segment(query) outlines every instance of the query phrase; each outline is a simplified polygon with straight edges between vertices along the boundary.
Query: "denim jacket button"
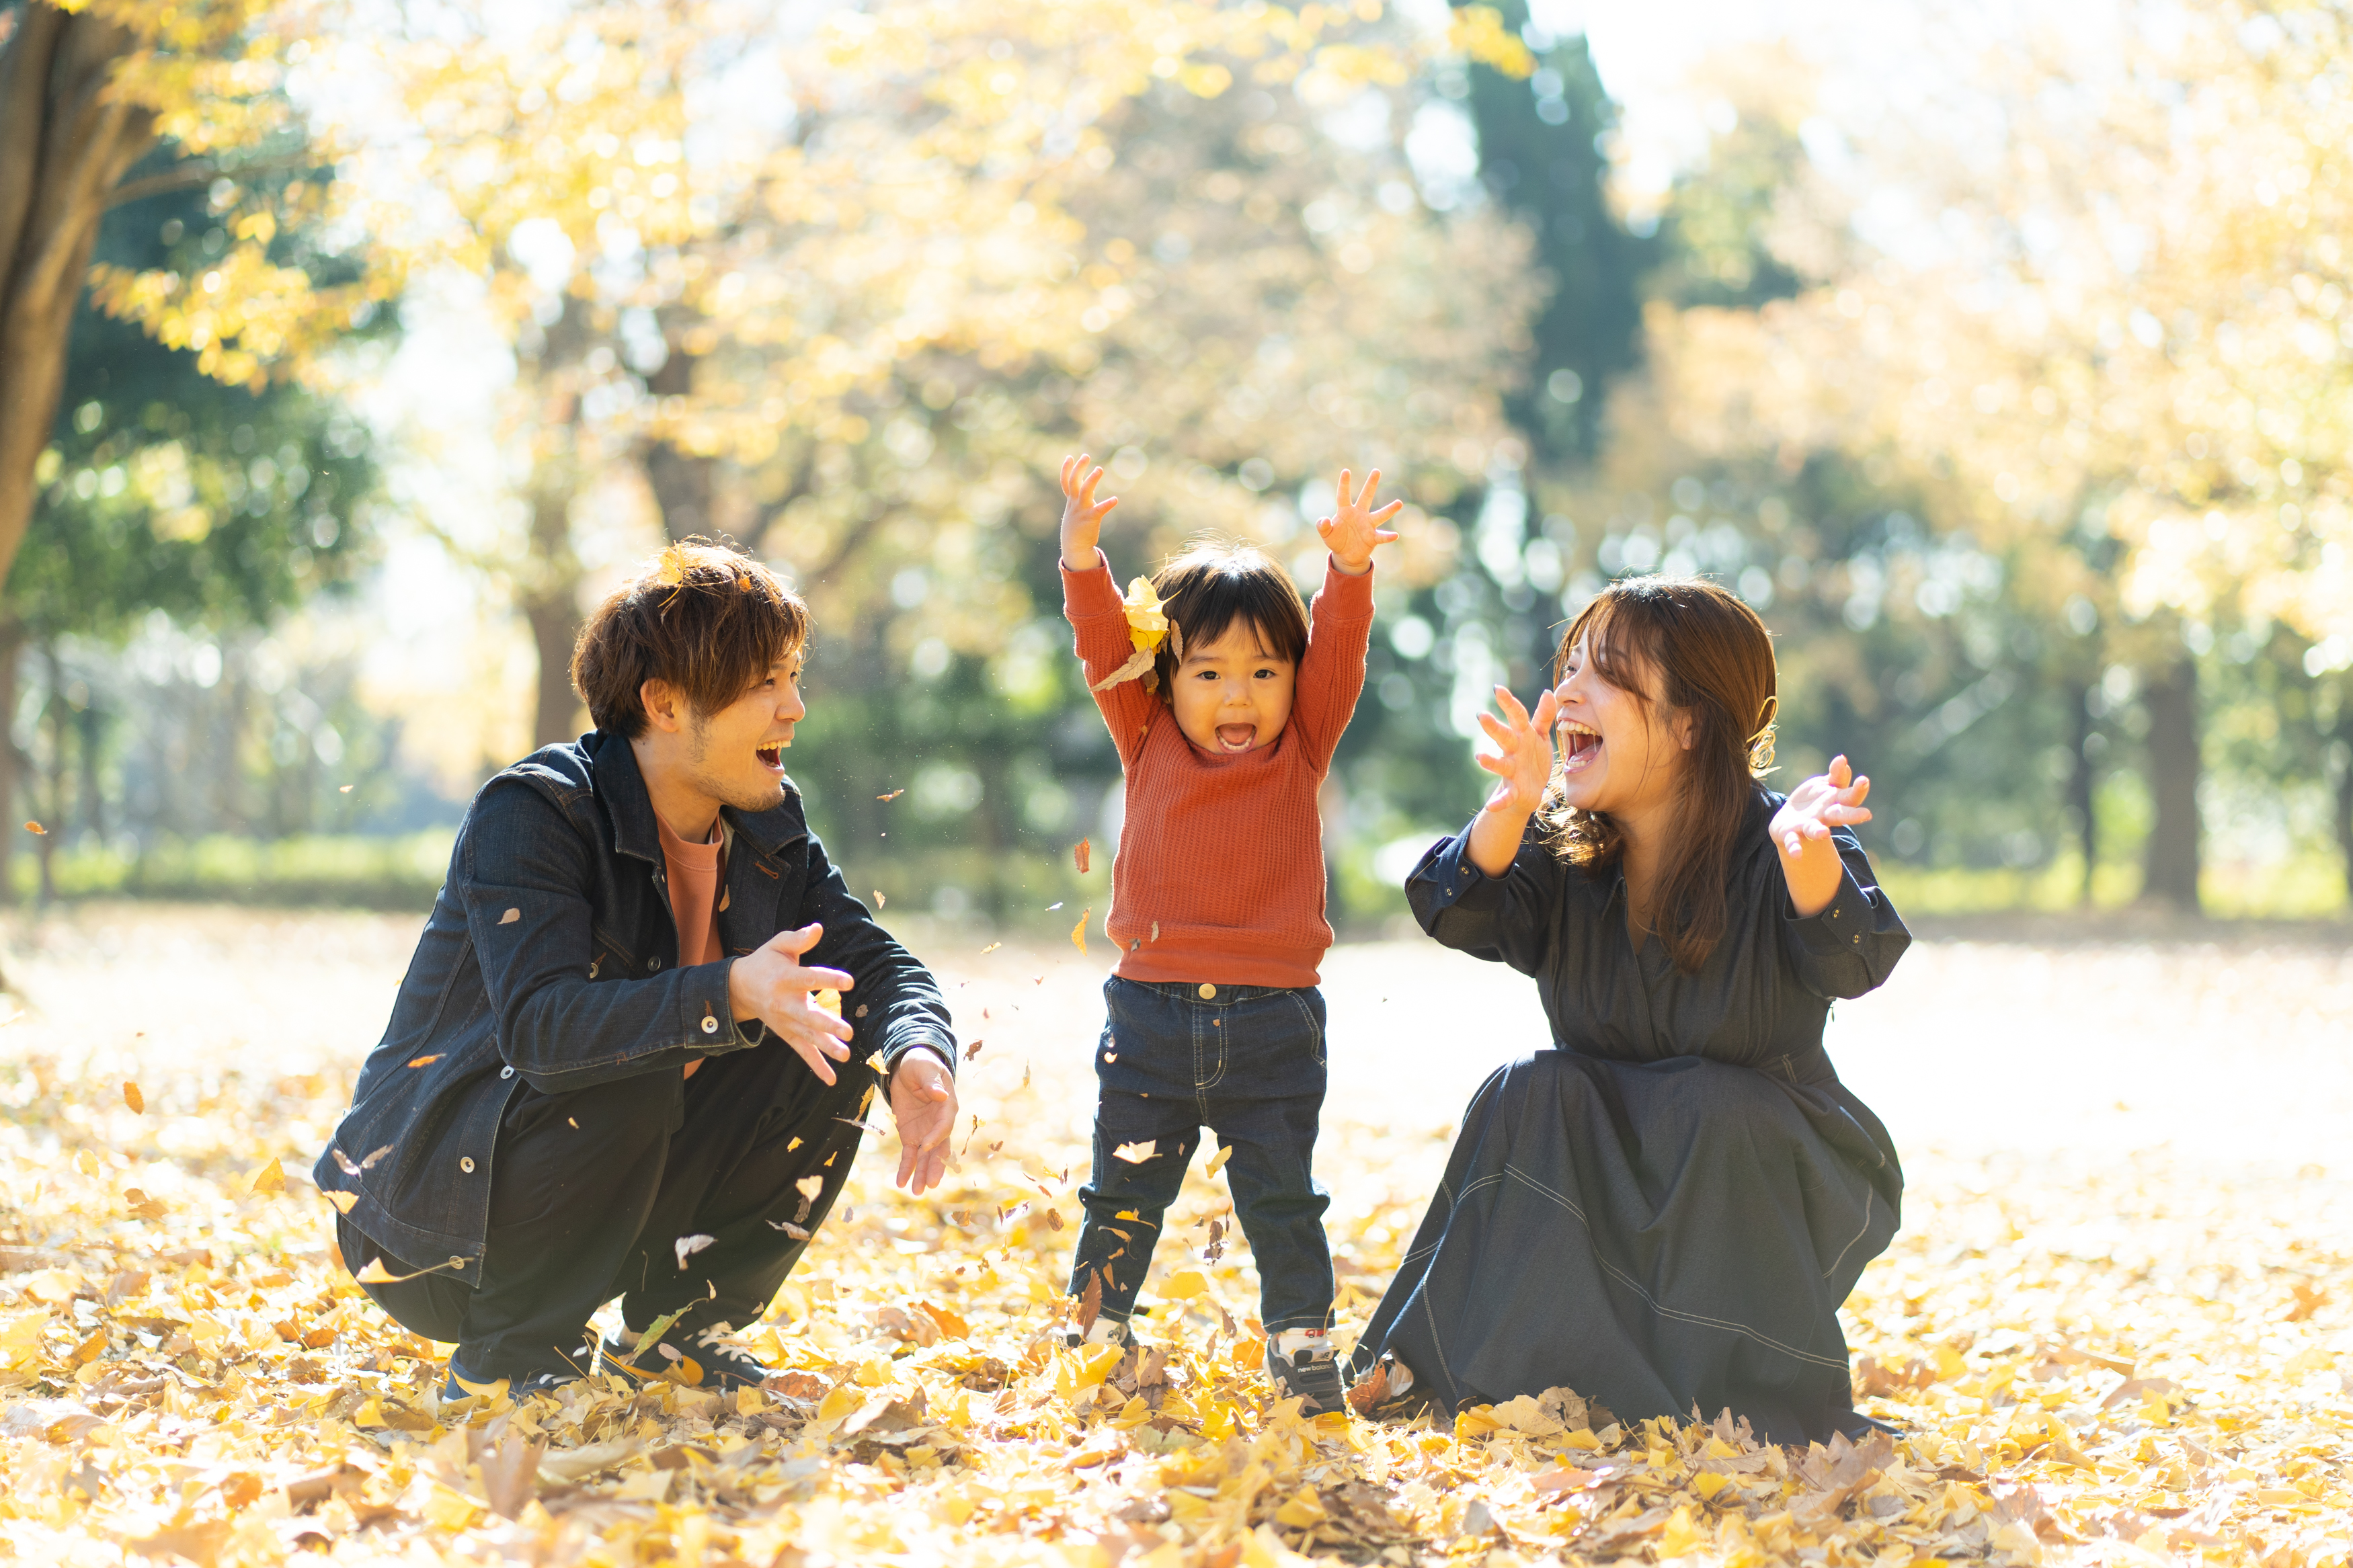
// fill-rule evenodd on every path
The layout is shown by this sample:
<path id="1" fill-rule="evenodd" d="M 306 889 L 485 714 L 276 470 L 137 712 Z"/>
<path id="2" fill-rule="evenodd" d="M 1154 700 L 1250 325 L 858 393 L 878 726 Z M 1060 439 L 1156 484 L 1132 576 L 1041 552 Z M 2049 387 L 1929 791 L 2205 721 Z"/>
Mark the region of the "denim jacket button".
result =
<path id="1" fill-rule="evenodd" d="M 475 1163 L 470 1156 L 461 1156 L 459 1163 L 461 1173 L 471 1173 L 475 1168 Z"/>
<path id="2" fill-rule="evenodd" d="M 706 1016 L 701 1024 L 702 1031 L 707 1035 L 715 1034 L 718 1029 L 718 1022 L 715 1016 Z"/>
<path id="3" fill-rule="evenodd" d="M 514 1076 L 515 1068 L 510 1065 L 501 1068 L 500 1076 L 501 1079 L 510 1079 Z"/>
<path id="4" fill-rule="evenodd" d="M 1203 1000 L 1214 999 L 1217 994 L 1217 988 L 1213 984 L 1203 982 L 1198 987 L 1198 994 Z"/>
<path id="5" fill-rule="evenodd" d="M 648 972 L 658 972 L 661 966 L 661 961 L 658 955 L 648 959 Z"/>

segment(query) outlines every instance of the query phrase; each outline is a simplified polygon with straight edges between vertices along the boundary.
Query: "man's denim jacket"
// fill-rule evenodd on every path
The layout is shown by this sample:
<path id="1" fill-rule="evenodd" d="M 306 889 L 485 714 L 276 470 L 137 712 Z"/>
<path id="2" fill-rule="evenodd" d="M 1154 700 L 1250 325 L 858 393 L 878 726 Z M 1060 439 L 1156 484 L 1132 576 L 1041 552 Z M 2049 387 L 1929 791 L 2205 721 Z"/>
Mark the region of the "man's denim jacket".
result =
<path id="1" fill-rule="evenodd" d="M 401 986 L 385 1037 L 364 1062 L 350 1109 L 313 1172 L 322 1190 L 354 1194 L 346 1208 L 353 1226 L 397 1258 L 478 1281 L 502 1112 L 522 1082 L 551 1094 L 621 1079 L 642 1079 L 646 1093 L 683 1100 L 682 1068 L 702 1057 L 747 1048 L 788 1049 L 755 1020 L 738 1026 L 727 998 L 731 963 L 782 931 L 821 921 L 824 937 L 802 962 L 847 971 L 856 981 L 843 1005 L 856 1030 L 846 1071 L 865 1073 L 864 1058 L 879 1049 L 889 1070 L 913 1047 L 930 1046 L 953 1068 L 955 1054 L 950 1016 L 933 976 L 869 917 L 806 824 L 799 794 L 788 782 L 780 805 L 759 814 L 725 809 L 730 847 L 716 926 L 728 960 L 681 968 L 655 816 L 629 742 L 602 731 L 539 752 L 491 779 L 470 805 L 428 923 Z M 351 1175 L 337 1154 L 364 1169 Z"/>

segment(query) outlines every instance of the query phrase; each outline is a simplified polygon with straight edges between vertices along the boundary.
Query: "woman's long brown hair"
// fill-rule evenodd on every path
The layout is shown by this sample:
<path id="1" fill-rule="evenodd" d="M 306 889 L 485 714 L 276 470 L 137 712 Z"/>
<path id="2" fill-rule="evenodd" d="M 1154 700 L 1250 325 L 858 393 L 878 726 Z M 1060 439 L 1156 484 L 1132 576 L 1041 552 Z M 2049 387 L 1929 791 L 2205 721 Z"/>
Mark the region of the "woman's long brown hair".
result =
<path id="1" fill-rule="evenodd" d="M 1693 723 L 1693 744 L 1683 756 L 1672 820 L 1649 921 L 1675 965 L 1688 974 L 1699 971 L 1726 930 L 1730 859 L 1762 778 L 1771 768 L 1778 681 L 1769 632 L 1753 609 L 1718 584 L 1698 578 L 1646 576 L 1615 582 L 1589 603 L 1565 632 L 1555 660 L 1554 683 L 1565 678 L 1568 658 L 1581 640 L 1601 677 L 1649 707 L 1656 700 Z M 1620 858 L 1624 833 L 1608 816 L 1573 810 L 1561 796 L 1557 781 L 1539 817 L 1550 831 L 1550 846 L 1564 860 L 1597 872 Z"/>

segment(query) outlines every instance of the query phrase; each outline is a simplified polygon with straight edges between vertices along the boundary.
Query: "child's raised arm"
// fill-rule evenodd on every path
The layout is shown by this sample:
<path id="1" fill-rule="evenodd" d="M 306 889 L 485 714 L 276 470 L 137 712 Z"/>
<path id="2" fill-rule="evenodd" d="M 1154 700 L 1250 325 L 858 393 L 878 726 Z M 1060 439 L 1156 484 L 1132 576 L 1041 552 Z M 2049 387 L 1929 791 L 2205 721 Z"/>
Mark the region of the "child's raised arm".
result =
<path id="1" fill-rule="evenodd" d="M 1060 524 L 1060 543 L 1062 565 L 1071 573 L 1093 570 L 1097 563 L 1097 545 L 1103 518 L 1120 502 L 1115 496 L 1097 502 L 1093 492 L 1105 471 L 1099 465 L 1089 470 L 1090 457 L 1083 453 L 1063 459 L 1060 478 L 1066 502 Z"/>

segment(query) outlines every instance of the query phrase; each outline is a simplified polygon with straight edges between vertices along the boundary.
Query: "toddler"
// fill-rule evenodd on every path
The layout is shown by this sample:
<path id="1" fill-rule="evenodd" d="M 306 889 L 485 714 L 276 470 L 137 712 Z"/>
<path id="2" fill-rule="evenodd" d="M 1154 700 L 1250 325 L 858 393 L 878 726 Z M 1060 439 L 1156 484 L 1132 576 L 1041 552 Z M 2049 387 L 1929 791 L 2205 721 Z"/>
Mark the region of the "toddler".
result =
<path id="1" fill-rule="evenodd" d="M 1311 1169 L 1326 1080 L 1325 1017 L 1316 967 L 1330 944 L 1317 794 L 1362 687 L 1373 611 L 1371 562 L 1402 501 L 1371 511 L 1378 470 L 1352 496 L 1350 473 L 1341 473 L 1334 514 L 1316 524 L 1330 557 L 1311 614 L 1285 572 L 1254 548 L 1196 546 L 1121 599 L 1096 538 L 1116 499 L 1094 500 L 1103 471 L 1082 454 L 1063 463 L 1060 547 L 1066 616 L 1124 770 L 1125 808 L 1107 930 L 1120 949 L 1097 1059 L 1100 1094 L 1071 1293 L 1100 1298 L 1087 1340 L 1122 1344 L 1165 1216 L 1207 1126 L 1225 1147 L 1236 1216 L 1259 1265 L 1269 1370 L 1281 1396 L 1299 1396 L 1308 1415 L 1343 1409 L 1344 1391 L 1326 1336 L 1335 1283 L 1322 1218 L 1329 1201 Z"/>

